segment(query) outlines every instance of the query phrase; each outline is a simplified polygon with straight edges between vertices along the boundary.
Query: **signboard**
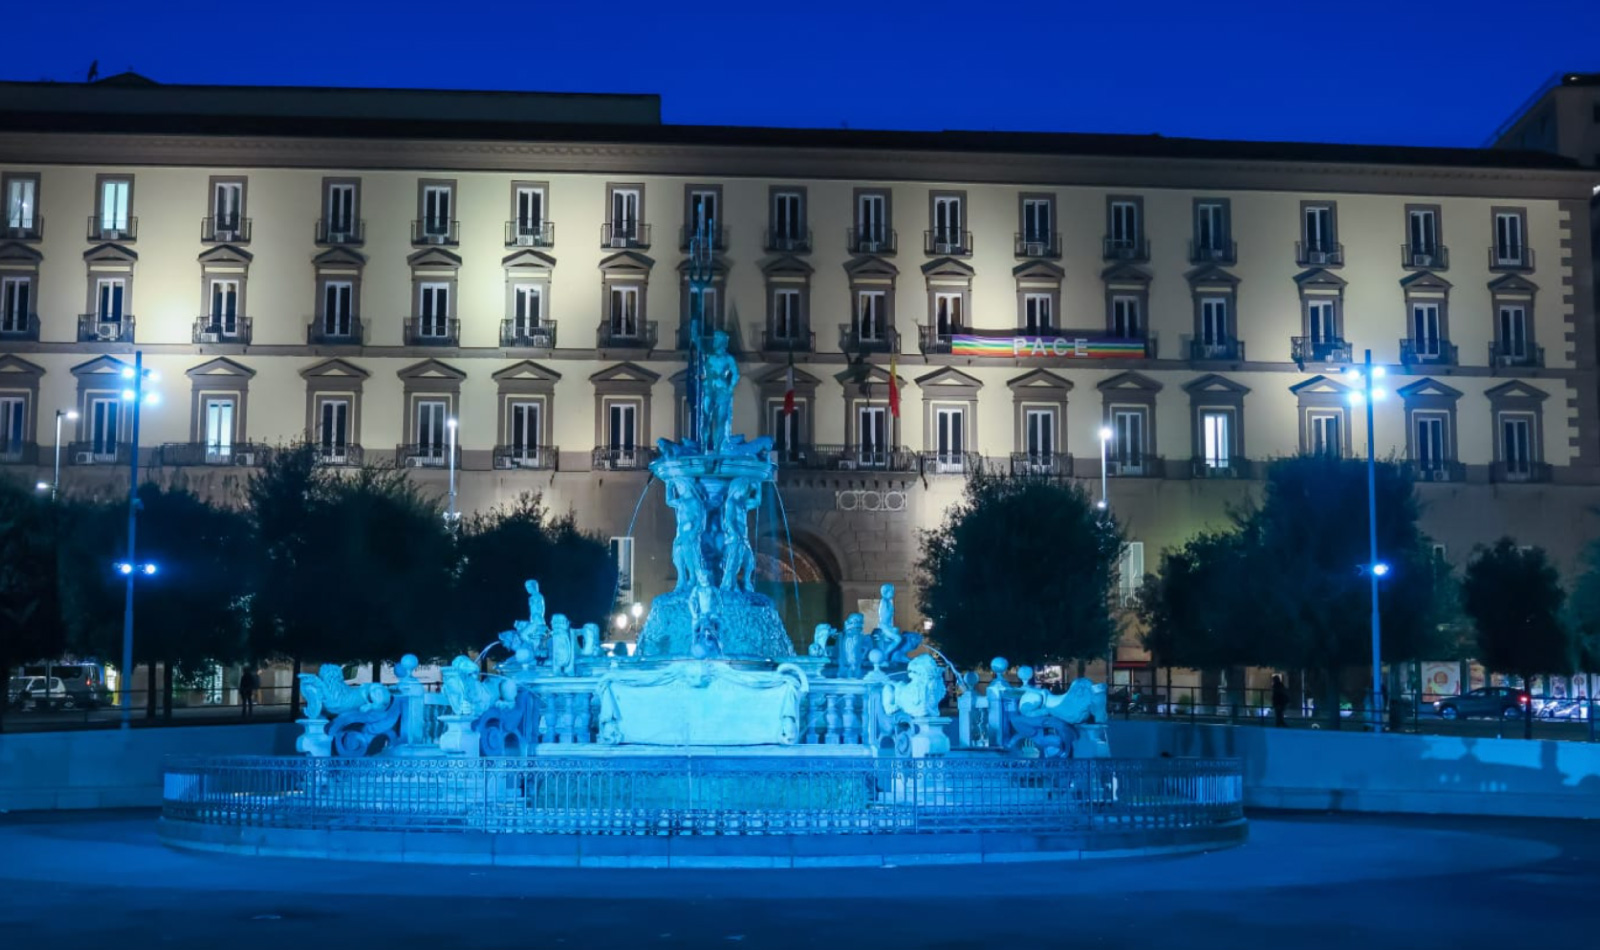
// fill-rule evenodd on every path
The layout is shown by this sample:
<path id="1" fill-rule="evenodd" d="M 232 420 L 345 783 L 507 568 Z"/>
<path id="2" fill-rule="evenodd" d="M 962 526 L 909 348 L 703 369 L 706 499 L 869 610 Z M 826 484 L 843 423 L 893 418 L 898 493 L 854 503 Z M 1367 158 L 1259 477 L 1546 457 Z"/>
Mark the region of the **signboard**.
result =
<path id="1" fill-rule="evenodd" d="M 1045 357 L 1085 359 L 1140 359 L 1146 356 L 1147 341 L 1141 338 L 1093 337 L 1075 337 L 1040 335 L 981 336 L 972 334 L 956 334 L 951 336 L 952 356 L 1004 358 L 1022 358 Z"/>

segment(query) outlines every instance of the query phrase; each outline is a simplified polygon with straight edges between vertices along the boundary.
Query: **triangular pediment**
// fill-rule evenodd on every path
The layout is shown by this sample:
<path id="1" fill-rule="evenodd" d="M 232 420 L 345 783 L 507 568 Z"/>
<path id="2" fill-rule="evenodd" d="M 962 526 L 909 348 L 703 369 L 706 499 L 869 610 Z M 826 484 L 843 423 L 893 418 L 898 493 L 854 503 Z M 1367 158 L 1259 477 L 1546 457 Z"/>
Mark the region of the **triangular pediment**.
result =
<path id="1" fill-rule="evenodd" d="M 35 265 L 41 262 L 43 258 L 42 253 L 29 245 L 18 242 L 7 242 L 0 245 L 0 262 L 22 262 Z"/>
<path id="2" fill-rule="evenodd" d="M 465 379 L 467 374 L 437 359 L 429 359 L 408 366 L 397 371 L 396 375 L 403 380 L 442 379 L 459 381 Z"/>
<path id="3" fill-rule="evenodd" d="M 125 369 L 131 369 L 131 364 L 110 356 L 102 356 L 73 367 L 70 371 L 76 377 L 110 377 L 121 378 Z"/>
<path id="4" fill-rule="evenodd" d="M 716 257 L 710 261 L 710 273 L 713 281 L 724 281 L 728 272 L 728 264 L 722 257 Z M 677 265 L 677 271 L 682 275 L 687 278 L 693 265 L 692 261 L 686 258 Z"/>
<path id="5" fill-rule="evenodd" d="M 561 374 L 530 360 L 523 360 L 492 374 L 491 378 L 498 383 L 513 381 L 544 382 L 555 382 L 561 380 Z"/>
<path id="6" fill-rule="evenodd" d="M 871 255 L 854 257 L 842 265 L 850 278 L 874 277 L 881 277 L 892 278 L 898 276 L 898 270 L 893 263 L 881 257 Z"/>
<path id="7" fill-rule="evenodd" d="M 1490 291 L 1496 294 L 1519 293 L 1531 294 L 1537 292 L 1538 286 L 1520 274 L 1507 274 L 1489 282 L 1487 286 Z"/>
<path id="8" fill-rule="evenodd" d="M 1051 262 L 1040 260 L 1033 260 L 1015 266 L 1012 272 L 1015 279 L 1022 280 L 1034 280 L 1060 282 L 1066 276 L 1063 268 Z"/>
<path id="9" fill-rule="evenodd" d="M 371 375 L 367 371 L 346 360 L 338 358 L 333 358 L 312 365 L 301 370 L 300 375 L 304 378 L 347 378 L 355 380 L 366 380 Z"/>
<path id="10" fill-rule="evenodd" d="M 1101 273 L 1101 279 L 1108 284 L 1137 285 L 1148 285 L 1152 279 L 1150 274 L 1139 267 L 1127 262 L 1118 262 L 1104 269 Z"/>
<path id="11" fill-rule="evenodd" d="M 1318 375 L 1288 388 L 1290 392 L 1298 396 L 1312 394 L 1333 394 L 1341 396 L 1345 396 L 1351 391 L 1350 387 L 1335 378 L 1323 375 Z"/>
<path id="12" fill-rule="evenodd" d="M 207 249 L 198 255 L 197 260 L 203 264 L 234 264 L 248 266 L 253 260 L 253 255 L 249 252 L 231 245 L 224 244 Z"/>
<path id="13" fill-rule="evenodd" d="M 952 367 L 944 367 L 915 380 L 918 387 L 925 390 L 934 389 L 945 387 L 974 390 L 983 388 L 983 383 L 976 378 Z"/>
<path id="14" fill-rule="evenodd" d="M 885 367 L 875 364 L 857 363 L 834 375 L 835 380 L 843 386 L 858 386 L 864 383 L 870 385 L 887 385 L 890 375 Z M 896 381 L 903 390 L 906 384 L 905 377 L 896 375 Z"/>
<path id="15" fill-rule="evenodd" d="M 314 256 L 311 261 L 315 267 L 363 267 L 367 261 L 365 255 L 346 247 L 334 247 Z"/>
<path id="16" fill-rule="evenodd" d="M 601 370 L 593 374 L 589 378 L 592 383 L 623 381 L 653 384 L 661 378 L 659 374 L 631 362 L 624 362 Z"/>
<path id="17" fill-rule="evenodd" d="M 528 248 L 522 248 L 502 258 L 502 266 L 507 269 L 526 269 L 549 270 L 556 266 L 556 259 L 548 254 Z"/>
<path id="18" fill-rule="evenodd" d="M 1068 393 L 1075 387 L 1071 381 L 1053 372 L 1043 369 L 1037 369 L 1007 381 L 1007 387 L 1016 392 L 1035 391 L 1055 393 Z"/>
<path id="19" fill-rule="evenodd" d="M 1400 286 L 1406 290 L 1434 290 L 1448 293 L 1452 286 L 1450 282 L 1441 276 L 1431 271 L 1419 271 L 1408 275 L 1399 281 Z"/>
<path id="20" fill-rule="evenodd" d="M 1186 280 L 1193 286 L 1212 286 L 1223 285 L 1235 288 L 1239 282 L 1239 278 L 1227 270 L 1214 264 L 1206 264 L 1186 273 Z"/>
<path id="21" fill-rule="evenodd" d="M 458 255 L 437 247 L 429 247 L 415 252 L 407 257 L 407 262 L 410 267 L 415 268 L 432 267 L 457 269 L 461 266 L 462 258 Z"/>
<path id="22" fill-rule="evenodd" d="M 641 253 L 634 251 L 622 251 L 602 259 L 597 267 L 604 272 L 627 273 L 636 273 L 642 276 L 648 276 L 655 263 L 653 259 Z"/>
<path id="23" fill-rule="evenodd" d="M 948 256 L 933 259 L 922 265 L 921 270 L 926 277 L 940 277 L 957 278 L 969 280 L 974 276 L 975 272 L 971 266 L 960 260 Z"/>
<path id="24" fill-rule="evenodd" d="M 1485 392 L 1485 396 L 1492 400 L 1522 399 L 1542 402 L 1548 398 L 1548 393 L 1521 380 L 1513 380 L 1490 389 Z"/>
<path id="25" fill-rule="evenodd" d="M 256 371 L 237 362 L 226 358 L 216 358 L 187 370 L 186 375 L 192 379 L 219 378 L 240 378 L 247 379 L 252 378 L 256 375 Z"/>
<path id="26" fill-rule="evenodd" d="M 1208 374 L 1185 384 L 1182 388 L 1191 395 L 1215 393 L 1226 393 L 1244 395 L 1251 391 L 1248 387 L 1227 378 L 1219 374 Z"/>
<path id="27" fill-rule="evenodd" d="M 1127 371 L 1111 377 L 1099 383 L 1097 389 L 1102 392 L 1131 391 L 1158 392 L 1162 389 L 1162 385 L 1149 377 L 1137 372 Z"/>
<path id="28" fill-rule="evenodd" d="M 1310 287 L 1336 288 L 1341 289 L 1345 287 L 1347 282 L 1332 271 L 1322 268 L 1312 268 L 1301 272 L 1294 277 L 1295 282 L 1303 289 Z"/>
<path id="29" fill-rule="evenodd" d="M 760 265 L 763 274 L 769 277 L 810 277 L 814 272 L 813 267 L 803 259 L 793 255 L 782 255 L 767 260 Z"/>
<path id="30" fill-rule="evenodd" d="M 1459 399 L 1462 395 L 1461 391 L 1431 378 L 1424 378 L 1396 390 L 1397 394 L 1404 400 L 1410 400 L 1419 397 L 1442 397 L 1454 400 Z"/>
<path id="31" fill-rule="evenodd" d="M 758 384 L 785 383 L 789 365 L 779 365 L 755 378 Z M 820 379 L 797 367 L 794 370 L 794 379 L 796 387 L 813 386 L 820 385 Z"/>
<path id="32" fill-rule="evenodd" d="M 137 261 L 138 255 L 134 250 L 118 244 L 110 243 L 102 243 L 90 248 L 84 252 L 83 259 L 88 262 L 109 262 L 132 263 Z"/>
<path id="33" fill-rule="evenodd" d="M 0 378 L 9 378 L 28 377 L 37 378 L 42 376 L 45 372 L 44 368 L 12 354 L 0 355 Z"/>

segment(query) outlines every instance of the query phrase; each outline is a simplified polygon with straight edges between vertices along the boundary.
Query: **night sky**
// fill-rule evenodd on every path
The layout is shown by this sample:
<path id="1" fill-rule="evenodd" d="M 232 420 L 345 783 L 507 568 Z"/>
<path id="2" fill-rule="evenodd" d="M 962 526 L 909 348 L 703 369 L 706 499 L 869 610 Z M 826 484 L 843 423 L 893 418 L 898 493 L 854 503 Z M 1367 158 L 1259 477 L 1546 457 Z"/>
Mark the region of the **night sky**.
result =
<path id="1" fill-rule="evenodd" d="M 12 3 L 3 17 L 8 38 L 0 79 L 81 81 L 96 58 L 103 76 L 129 68 L 169 83 L 328 85 L 660 93 L 667 122 L 857 128 L 1053 130 L 1237 138 L 1478 146 L 1540 83 L 1558 71 L 1600 71 L 1600 0 L 1365 0 L 1125 3 L 864 0 L 754 3 L 605 0 L 506 2 L 212 2 L 90 2 Z"/>

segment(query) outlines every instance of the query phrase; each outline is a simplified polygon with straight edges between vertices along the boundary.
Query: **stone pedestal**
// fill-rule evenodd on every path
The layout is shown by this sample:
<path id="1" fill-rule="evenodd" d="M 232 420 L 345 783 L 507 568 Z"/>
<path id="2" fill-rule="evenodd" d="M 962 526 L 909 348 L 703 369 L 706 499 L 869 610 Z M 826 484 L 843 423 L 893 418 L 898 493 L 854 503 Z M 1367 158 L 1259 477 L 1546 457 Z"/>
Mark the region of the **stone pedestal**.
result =
<path id="1" fill-rule="evenodd" d="M 1072 744 L 1071 754 L 1073 758 L 1109 758 L 1108 726 L 1104 724 L 1084 724 L 1077 727 L 1078 734 Z"/>
<path id="2" fill-rule="evenodd" d="M 302 727 L 303 733 L 296 740 L 295 747 L 297 751 L 312 757 L 331 757 L 332 737 L 327 734 L 328 720 L 320 718 L 297 719 L 296 724 Z"/>
<path id="3" fill-rule="evenodd" d="M 931 717 L 917 717 L 910 720 L 913 730 L 909 738 L 909 753 L 912 758 L 939 757 L 947 755 L 950 750 L 950 744 L 946 729 L 952 721 L 951 717 L 935 716 Z"/>
<path id="4" fill-rule="evenodd" d="M 440 736 L 438 746 L 444 753 L 469 758 L 478 758 L 480 751 L 479 735 L 470 727 L 477 717 L 468 715 L 452 714 L 439 715 L 440 722 L 444 724 L 446 731 Z"/>

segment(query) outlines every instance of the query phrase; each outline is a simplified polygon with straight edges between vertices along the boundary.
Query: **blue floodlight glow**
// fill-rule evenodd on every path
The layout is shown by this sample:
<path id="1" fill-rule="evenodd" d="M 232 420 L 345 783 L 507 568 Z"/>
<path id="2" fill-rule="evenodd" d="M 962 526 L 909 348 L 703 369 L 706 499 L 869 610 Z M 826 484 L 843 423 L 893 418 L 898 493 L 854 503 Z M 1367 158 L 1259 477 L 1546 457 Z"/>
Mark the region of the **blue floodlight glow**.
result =
<path id="1" fill-rule="evenodd" d="M 145 575 L 152 576 L 157 573 L 157 566 L 153 563 L 147 563 L 142 566 L 142 570 Z"/>
<path id="2" fill-rule="evenodd" d="M 1358 391 L 1353 391 L 1348 394 L 1348 402 L 1353 406 L 1361 406 L 1364 402 L 1364 394 Z"/>
<path id="3" fill-rule="evenodd" d="M 124 575 L 131 575 L 133 572 L 133 565 L 127 562 L 120 562 L 115 565 L 118 572 Z"/>
<path id="4" fill-rule="evenodd" d="M 35 486 L 37 491 L 49 491 L 52 487 L 49 482 L 42 481 L 38 481 Z"/>
<path id="5" fill-rule="evenodd" d="M 1387 395 L 1387 391 L 1382 387 L 1375 387 L 1371 389 L 1373 401 L 1382 401 Z"/>
<path id="6" fill-rule="evenodd" d="M 159 393 L 152 391 L 145 394 L 145 402 L 149 405 L 154 405 L 159 403 L 160 399 Z"/>
<path id="7" fill-rule="evenodd" d="M 1390 570 L 1390 566 L 1384 562 L 1376 562 L 1371 566 L 1372 573 L 1376 576 L 1381 578 L 1387 575 Z"/>
<path id="8" fill-rule="evenodd" d="M 128 401 L 132 401 L 136 398 L 136 394 L 134 390 L 130 388 L 131 389 L 124 389 L 121 394 L 123 400 Z"/>
<path id="9" fill-rule="evenodd" d="M 130 367 L 124 367 L 121 372 L 122 378 L 127 379 L 134 379 L 134 370 Z"/>
<path id="10" fill-rule="evenodd" d="M 1382 379 L 1386 374 L 1386 369 L 1382 366 L 1374 366 L 1372 369 L 1372 375 L 1374 379 Z"/>

